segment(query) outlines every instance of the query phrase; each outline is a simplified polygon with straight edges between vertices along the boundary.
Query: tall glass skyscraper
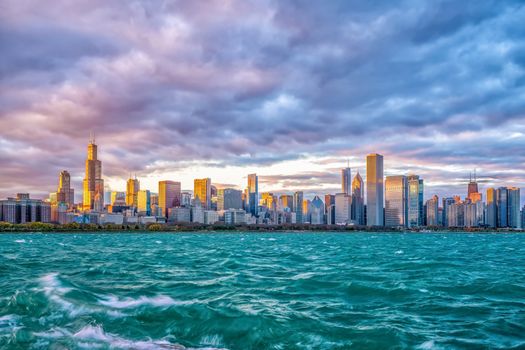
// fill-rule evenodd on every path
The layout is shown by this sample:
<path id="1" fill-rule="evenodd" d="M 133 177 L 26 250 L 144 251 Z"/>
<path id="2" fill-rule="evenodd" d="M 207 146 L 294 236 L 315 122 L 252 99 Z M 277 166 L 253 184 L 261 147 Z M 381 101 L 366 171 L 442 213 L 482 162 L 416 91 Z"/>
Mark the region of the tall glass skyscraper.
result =
<path id="1" fill-rule="evenodd" d="M 408 185 L 408 227 L 422 226 L 423 224 L 424 211 L 423 200 L 423 180 L 416 175 L 411 175 L 407 177 Z"/>
<path id="2" fill-rule="evenodd" d="M 299 191 L 294 193 L 294 204 L 293 202 L 294 211 L 296 214 L 296 223 L 303 223 L 303 204 L 302 206 L 303 200 L 303 191 Z"/>
<path id="3" fill-rule="evenodd" d="M 137 207 L 138 205 L 138 193 L 140 189 L 140 183 L 138 179 L 136 178 L 129 178 L 127 181 L 126 201 L 126 205 L 132 207 Z"/>
<path id="4" fill-rule="evenodd" d="M 364 183 L 358 171 L 352 182 L 352 196 L 351 215 L 351 219 L 358 225 L 365 225 L 364 200 Z"/>
<path id="5" fill-rule="evenodd" d="M 407 217 L 408 213 L 407 208 L 407 203 L 408 189 L 406 176 L 387 176 L 385 183 L 385 226 L 407 226 Z"/>
<path id="6" fill-rule="evenodd" d="M 506 187 L 501 187 L 497 189 L 496 195 L 497 213 L 497 227 L 508 227 L 508 191 Z"/>
<path id="7" fill-rule="evenodd" d="M 342 169 L 341 170 L 342 189 L 342 193 L 347 194 L 351 194 L 351 168 L 347 167 Z"/>
<path id="8" fill-rule="evenodd" d="M 383 160 L 383 156 L 378 154 L 371 154 L 367 156 L 367 175 L 366 179 L 367 183 L 367 226 L 383 226 L 384 224 L 383 206 L 384 198 Z"/>
<path id="9" fill-rule="evenodd" d="M 87 211 L 92 210 L 102 210 L 104 205 L 104 182 L 102 178 L 102 171 L 101 162 L 97 157 L 97 146 L 93 137 L 88 145 L 87 156 L 85 164 L 85 177 L 83 181 L 83 209 Z"/>
<path id="10" fill-rule="evenodd" d="M 202 205 L 205 210 L 209 210 L 211 207 L 211 178 L 206 178 L 202 179 L 194 179 L 194 198 L 196 199 L 198 198 Z"/>
<path id="11" fill-rule="evenodd" d="M 161 212 L 161 216 L 168 217 L 168 209 L 182 205 L 181 204 L 181 183 L 173 181 L 165 180 L 167 181 L 160 181 L 159 184 L 158 202 L 158 206 Z"/>
<path id="12" fill-rule="evenodd" d="M 248 194 L 248 207 L 249 211 L 253 216 L 257 216 L 258 214 L 258 204 L 259 200 L 258 189 L 258 176 L 255 174 L 249 174 L 248 177 L 248 188 L 247 186 Z"/>

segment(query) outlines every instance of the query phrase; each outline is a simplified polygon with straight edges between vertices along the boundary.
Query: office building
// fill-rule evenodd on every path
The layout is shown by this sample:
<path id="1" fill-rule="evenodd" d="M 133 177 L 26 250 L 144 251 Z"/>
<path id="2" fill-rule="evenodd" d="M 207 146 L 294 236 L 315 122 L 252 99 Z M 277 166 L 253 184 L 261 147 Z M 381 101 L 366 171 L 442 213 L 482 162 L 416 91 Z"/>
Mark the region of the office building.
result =
<path id="1" fill-rule="evenodd" d="M 439 214 L 439 199 L 437 195 L 434 195 L 433 197 L 426 202 L 426 225 L 429 226 L 438 226 L 440 225 Z"/>
<path id="2" fill-rule="evenodd" d="M 293 207 L 296 215 L 296 223 L 303 223 L 303 208 L 302 204 L 303 200 L 303 193 L 302 191 L 298 191 L 294 193 Z"/>
<path id="3" fill-rule="evenodd" d="M 507 212 L 508 216 L 507 223 L 508 227 L 513 228 L 521 228 L 520 209 L 520 189 L 516 187 L 508 187 L 507 190 Z"/>
<path id="4" fill-rule="evenodd" d="M 341 169 L 342 192 L 348 195 L 352 194 L 351 193 L 351 170 L 350 166 L 345 168 Z"/>
<path id="5" fill-rule="evenodd" d="M 254 217 L 258 216 L 259 193 L 258 186 L 258 176 L 255 174 L 249 174 L 248 177 L 248 185 L 247 189 L 248 201 L 248 210 Z"/>
<path id="6" fill-rule="evenodd" d="M 194 198 L 199 200 L 201 202 L 203 209 L 207 210 L 211 208 L 211 187 L 212 187 L 210 178 L 205 178 L 201 179 L 194 179 Z"/>
<path id="7" fill-rule="evenodd" d="M 137 194 L 137 211 L 140 215 L 144 216 L 150 216 L 151 214 L 151 195 L 149 190 L 139 190 Z"/>
<path id="8" fill-rule="evenodd" d="M 367 212 L 366 210 L 367 218 L 367 226 L 384 226 L 384 212 L 383 205 L 384 197 L 383 160 L 383 156 L 378 154 L 369 154 L 366 159 L 367 167 Z"/>
<path id="9" fill-rule="evenodd" d="M 74 191 L 71 187 L 71 178 L 69 172 L 63 169 L 59 176 L 59 183 L 58 188 L 56 194 L 56 202 L 65 203 L 70 210 L 73 207 L 74 201 Z"/>
<path id="10" fill-rule="evenodd" d="M 98 158 L 98 148 L 93 137 L 88 144 L 87 157 L 85 164 L 85 177 L 83 181 L 83 210 L 88 211 L 92 210 L 99 211 L 103 209 L 104 203 L 104 182 L 102 178 L 102 167 L 101 162 Z"/>
<path id="11" fill-rule="evenodd" d="M 407 177 L 408 187 L 408 227 L 416 227 L 423 225 L 424 210 L 423 212 L 423 180 L 416 175 L 411 175 Z"/>
<path id="12" fill-rule="evenodd" d="M 351 219 L 355 224 L 360 225 L 365 225 L 364 202 L 364 183 L 358 171 L 352 182 L 352 198 L 351 215 Z"/>
<path id="13" fill-rule="evenodd" d="M 497 189 L 496 193 L 497 215 L 497 227 L 504 228 L 508 227 L 508 191 L 506 187 L 501 187 Z"/>
<path id="14" fill-rule="evenodd" d="M 408 190 L 408 186 L 407 177 L 401 175 L 399 176 L 390 176 L 386 177 L 385 186 L 385 226 L 394 227 L 401 226 L 406 227 L 408 218 L 407 204 Z"/>
<path id="15" fill-rule="evenodd" d="M 130 207 L 135 207 L 135 209 L 138 205 L 138 193 L 140 189 L 140 184 L 139 180 L 135 177 L 134 179 L 130 177 L 127 181 L 126 194 L 126 205 Z"/>
<path id="16" fill-rule="evenodd" d="M 351 208 L 352 196 L 345 193 L 339 193 L 335 195 L 335 224 L 340 225 L 346 225 L 351 223 Z"/>
<path id="17" fill-rule="evenodd" d="M 170 181 L 159 181 L 158 201 L 158 205 L 160 209 L 161 216 L 167 217 L 169 208 L 180 206 L 181 198 L 181 186 L 180 182 Z"/>
<path id="18" fill-rule="evenodd" d="M 242 191 L 231 188 L 226 188 L 224 189 L 219 189 L 217 199 L 217 210 L 221 211 L 229 209 L 243 209 L 242 196 Z"/>

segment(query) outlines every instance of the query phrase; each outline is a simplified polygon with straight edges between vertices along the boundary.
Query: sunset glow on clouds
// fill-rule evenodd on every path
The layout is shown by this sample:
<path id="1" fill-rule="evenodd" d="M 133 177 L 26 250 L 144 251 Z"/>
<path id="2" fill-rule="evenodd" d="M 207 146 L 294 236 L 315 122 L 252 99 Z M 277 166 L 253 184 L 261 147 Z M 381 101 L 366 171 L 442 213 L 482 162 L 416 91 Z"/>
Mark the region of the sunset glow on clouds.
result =
<path id="1" fill-rule="evenodd" d="M 55 190 L 59 171 L 69 169 L 79 195 L 89 132 L 95 131 L 106 182 L 113 190 L 123 190 L 129 173 L 138 174 L 142 187 L 156 191 L 158 180 L 181 180 L 184 190 L 193 188 L 193 178 L 211 177 L 213 182 L 245 187 L 248 172 L 260 174 L 260 191 L 291 191 L 301 189 L 308 193 L 336 193 L 340 187 L 339 169 L 347 164 L 365 176 L 365 154 L 375 152 L 385 155 L 385 175 L 416 173 L 425 179 L 425 196 L 459 194 L 465 196 L 468 173 L 476 168 L 484 191 L 488 185 L 522 186 L 525 167 L 525 12 L 523 1 L 335 1 L 323 2 L 301 1 L 45 1 L 4 0 L 0 6 L 0 197 L 23 191 L 42 197 Z"/>

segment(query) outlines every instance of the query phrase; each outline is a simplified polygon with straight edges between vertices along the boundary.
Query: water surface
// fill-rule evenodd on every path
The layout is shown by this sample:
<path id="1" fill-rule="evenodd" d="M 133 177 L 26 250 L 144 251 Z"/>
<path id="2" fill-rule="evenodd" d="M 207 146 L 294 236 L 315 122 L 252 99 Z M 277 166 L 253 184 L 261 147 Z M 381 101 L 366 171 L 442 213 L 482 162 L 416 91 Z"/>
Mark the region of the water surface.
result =
<path id="1" fill-rule="evenodd" d="M 398 348 L 446 349 L 453 348 L 525 348 L 525 234 L 461 234 L 311 233 L 153 234 L 0 234 L 0 349 L 74 349 L 78 348 L 125 349 L 309 349 Z"/>

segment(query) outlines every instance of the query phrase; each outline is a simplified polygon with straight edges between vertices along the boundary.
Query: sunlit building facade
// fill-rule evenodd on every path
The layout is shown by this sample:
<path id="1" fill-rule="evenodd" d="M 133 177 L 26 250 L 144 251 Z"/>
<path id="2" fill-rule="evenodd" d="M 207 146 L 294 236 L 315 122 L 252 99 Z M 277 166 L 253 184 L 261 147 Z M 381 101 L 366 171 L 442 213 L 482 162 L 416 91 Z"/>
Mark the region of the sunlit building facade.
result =
<path id="1" fill-rule="evenodd" d="M 424 196 L 423 181 L 418 175 L 411 175 L 407 177 L 408 187 L 408 226 L 413 227 L 422 226 L 424 217 L 423 196 Z"/>
<path id="2" fill-rule="evenodd" d="M 378 154 L 369 154 L 366 159 L 367 167 L 366 171 L 367 175 L 367 226 L 384 226 L 384 210 L 383 206 L 384 202 L 383 156 Z"/>
<path id="3" fill-rule="evenodd" d="M 138 205 L 138 193 L 140 189 L 140 183 L 138 179 L 136 178 L 130 178 L 127 180 L 126 195 L 126 205 L 132 207 L 137 207 Z"/>
<path id="4" fill-rule="evenodd" d="M 407 177 L 402 175 L 397 176 L 387 176 L 385 182 L 385 225 L 391 227 L 403 226 L 402 227 L 407 226 L 407 202 L 408 190 Z"/>
<path id="5" fill-rule="evenodd" d="M 207 210 L 211 208 L 211 187 L 212 187 L 210 178 L 205 178 L 201 179 L 194 179 L 194 198 L 199 200 L 201 202 L 203 209 Z"/>
<path id="6" fill-rule="evenodd" d="M 104 182 L 102 178 L 102 167 L 101 162 L 98 158 L 98 149 L 93 138 L 88 145 L 87 158 L 85 162 L 85 177 L 83 181 L 83 209 L 86 211 L 94 210 L 99 211 L 104 207 Z"/>
<path id="7" fill-rule="evenodd" d="M 160 209 L 161 216 L 167 217 L 169 208 L 180 206 L 181 200 L 181 186 L 180 182 L 166 180 L 159 182 L 158 201 L 158 205 Z"/>
<path id="8" fill-rule="evenodd" d="M 365 225 L 364 200 L 364 183 L 358 171 L 352 182 L 352 191 L 351 218 L 354 223 L 358 225 Z"/>

